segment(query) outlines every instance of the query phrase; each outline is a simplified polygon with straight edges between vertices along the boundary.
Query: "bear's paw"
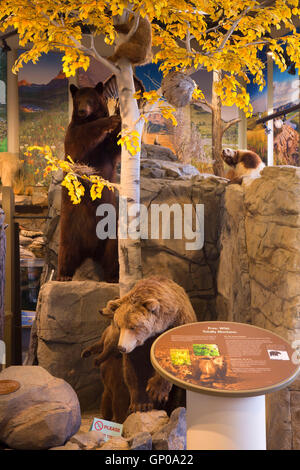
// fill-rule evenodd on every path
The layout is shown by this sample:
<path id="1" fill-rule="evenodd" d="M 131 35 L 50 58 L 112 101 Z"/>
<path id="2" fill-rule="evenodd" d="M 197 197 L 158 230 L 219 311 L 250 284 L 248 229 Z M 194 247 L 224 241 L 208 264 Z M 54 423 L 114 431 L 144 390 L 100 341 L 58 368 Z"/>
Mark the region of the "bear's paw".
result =
<path id="1" fill-rule="evenodd" d="M 129 408 L 129 413 L 144 412 L 150 411 L 153 410 L 153 403 L 149 402 L 144 402 L 146 403 L 132 403 Z"/>
<path id="2" fill-rule="evenodd" d="M 150 399 L 154 402 L 165 404 L 169 398 L 169 394 L 172 388 L 172 384 L 158 375 L 154 375 L 153 377 L 149 379 L 146 389 L 146 393 L 147 392 Z"/>

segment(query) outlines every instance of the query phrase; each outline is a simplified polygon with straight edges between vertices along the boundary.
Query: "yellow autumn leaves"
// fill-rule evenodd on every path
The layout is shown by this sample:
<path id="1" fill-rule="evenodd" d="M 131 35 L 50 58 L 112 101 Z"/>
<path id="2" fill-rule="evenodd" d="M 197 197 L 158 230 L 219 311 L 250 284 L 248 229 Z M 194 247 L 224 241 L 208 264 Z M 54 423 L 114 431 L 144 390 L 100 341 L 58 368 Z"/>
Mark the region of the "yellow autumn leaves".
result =
<path id="1" fill-rule="evenodd" d="M 135 155 L 141 150 L 140 143 L 140 135 L 138 131 L 132 130 L 134 131 L 123 131 L 121 136 L 117 143 L 122 146 L 124 146 L 129 153 L 134 156 Z"/>
<path id="2" fill-rule="evenodd" d="M 67 188 L 68 190 L 68 194 L 73 204 L 79 204 L 81 201 L 81 199 L 85 192 L 85 189 L 81 182 L 80 182 L 76 176 L 71 173 L 67 173 L 67 174 L 61 184 L 63 186 Z"/>
<path id="3" fill-rule="evenodd" d="M 155 49 L 154 62 L 159 63 L 164 76 L 173 70 L 187 71 L 193 69 L 222 70 L 224 74 L 218 92 L 225 104 L 233 103 L 250 115 L 252 110 L 247 98 L 246 85 L 250 77 L 261 89 L 265 84 L 263 78 L 264 63 L 260 60 L 259 51 L 268 46 L 273 55 L 275 62 L 282 71 L 286 70 L 286 64 L 282 57 L 281 48 L 286 48 L 291 59 L 296 64 L 296 68 L 300 68 L 300 35 L 296 29 L 294 19 L 300 16 L 299 0 L 276 0 L 276 2 L 262 2 L 255 0 L 163 0 L 74 0 L 63 1 L 58 0 L 0 0 L 0 24 L 3 32 L 10 28 L 18 30 L 20 45 L 25 48 L 28 44 L 31 48 L 19 57 L 14 69 L 17 73 L 23 62 L 36 62 L 42 53 L 55 49 L 64 53 L 63 70 L 67 76 L 74 75 L 76 70 L 81 67 L 86 70 L 89 65 L 89 39 L 83 35 L 82 24 L 91 31 L 94 37 L 102 37 L 105 43 L 112 45 L 117 37 L 114 27 L 114 18 L 129 9 L 142 16 L 147 15 L 152 24 L 152 36 Z M 126 134 L 121 142 L 129 148 L 134 147 L 135 136 L 130 137 Z M 272 31 L 281 29 L 284 24 L 284 35 L 271 36 Z M 165 111 L 168 118 L 173 120 L 171 112 Z M 228 86 L 227 79 L 233 80 L 233 86 Z M 239 86 L 235 84 L 235 79 L 239 81 Z"/>
<path id="4" fill-rule="evenodd" d="M 57 172 L 60 168 L 64 173 L 64 177 L 61 184 L 68 190 L 68 194 L 73 204 L 79 204 L 82 198 L 85 194 L 86 189 L 88 186 L 91 199 L 94 200 L 98 198 L 101 199 L 104 187 L 107 187 L 108 189 L 113 191 L 118 185 L 110 182 L 98 175 L 84 174 L 91 171 L 88 167 L 76 163 L 68 156 L 66 160 L 61 160 L 53 155 L 51 148 L 48 146 L 32 146 L 27 148 L 29 152 L 38 151 L 43 158 L 48 162 L 44 172 L 44 177 L 48 175 L 51 172 Z"/>
<path id="5" fill-rule="evenodd" d="M 177 123 L 174 113 L 175 113 L 176 109 L 168 104 L 162 96 L 157 90 L 147 91 L 143 92 L 142 94 L 140 90 L 133 95 L 133 98 L 147 102 L 148 106 L 148 111 L 141 111 L 138 121 L 143 120 L 148 123 L 148 115 L 155 110 L 155 112 L 160 112 L 165 119 L 170 119 L 175 127 Z M 121 135 L 118 141 L 118 144 L 125 148 L 132 156 L 136 155 L 141 149 L 140 144 L 140 136 L 139 132 L 133 129 L 122 129 Z M 134 122 L 132 127 L 134 128 L 137 123 L 138 122 Z"/>

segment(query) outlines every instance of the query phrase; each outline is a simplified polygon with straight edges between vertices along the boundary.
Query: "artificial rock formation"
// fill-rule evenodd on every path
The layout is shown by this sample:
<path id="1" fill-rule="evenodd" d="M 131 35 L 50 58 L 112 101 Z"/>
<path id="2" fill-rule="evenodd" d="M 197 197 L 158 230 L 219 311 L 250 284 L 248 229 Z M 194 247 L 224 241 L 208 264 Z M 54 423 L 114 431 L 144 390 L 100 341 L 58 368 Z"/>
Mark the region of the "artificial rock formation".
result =
<path id="1" fill-rule="evenodd" d="M 181 204 L 193 204 L 193 213 L 197 204 L 204 204 L 204 246 L 199 250 L 186 250 L 187 239 L 163 239 L 160 234 L 157 239 L 142 240 L 143 276 L 159 274 L 170 277 L 187 291 L 199 320 L 224 320 L 244 322 L 268 329 L 291 341 L 300 337 L 300 167 L 269 167 L 264 169 L 261 177 L 252 182 L 250 186 L 228 185 L 226 180 L 209 175 L 199 175 L 195 169 L 190 172 L 188 166 L 175 162 L 172 156 L 156 157 L 155 146 L 144 147 L 144 158 L 141 162 L 141 203 L 145 205 L 149 214 L 151 204 Z M 61 342 L 59 328 L 55 328 L 48 340 L 40 330 L 37 337 L 37 358 L 45 368 L 57 366 L 61 353 L 65 372 L 63 377 L 72 384 L 79 395 L 84 390 L 94 390 L 86 399 L 80 398 L 87 406 L 101 389 L 91 364 L 77 362 L 80 348 L 95 341 L 106 325 L 92 308 L 87 296 L 80 296 L 80 286 L 88 285 L 84 281 L 63 284 L 53 283 L 42 289 L 38 317 L 47 323 L 58 308 L 57 296 L 60 288 L 62 293 L 73 292 L 76 302 L 69 297 L 58 317 L 58 325 L 65 311 L 70 310 L 68 325 L 72 325 L 72 309 L 75 304 L 81 306 L 74 317 L 81 326 L 80 317 L 86 318 L 87 313 L 98 318 L 82 342 L 77 336 L 75 342 Z M 300 380 L 296 380 L 291 386 L 268 397 L 268 449 L 300 449 L 299 433 Z M 53 269 L 55 278 L 58 232 L 60 187 L 57 179 L 51 187 L 49 196 L 51 220 L 49 220 L 47 236 L 49 257 L 45 266 L 49 274 Z M 107 291 L 107 284 L 89 282 L 91 299 L 96 297 L 100 309 L 106 301 L 118 296 L 118 286 L 114 286 L 114 292 Z M 141 445 L 147 445 L 148 436 L 141 436 Z M 76 279 L 84 279 L 86 272 L 81 272 Z M 44 297 L 53 307 L 48 309 Z M 48 360 L 48 352 L 56 351 Z M 98 386 L 97 390 L 92 388 L 92 383 Z M 91 273 L 88 278 L 96 280 Z M 76 371 L 74 376 L 69 372 Z"/>
<path id="2" fill-rule="evenodd" d="M 284 166 L 286 167 L 270 167 L 263 169 L 262 176 L 247 187 L 232 185 L 227 188 L 225 198 L 225 207 L 221 238 L 221 251 L 218 275 L 218 297 L 217 301 L 218 319 L 245 322 L 270 330 L 292 342 L 300 337 L 300 168 Z M 267 396 L 268 438 L 268 449 L 300 449 L 299 431 L 300 427 L 299 411 L 300 407 L 300 381 L 298 378 L 290 387 Z"/>
<path id="3" fill-rule="evenodd" d="M 149 215 L 154 204 L 165 204 L 169 206 L 179 203 L 182 209 L 185 204 L 193 207 L 193 225 L 196 217 L 195 210 L 196 204 L 204 204 L 204 223 L 199 221 L 204 232 L 204 246 L 200 249 L 186 249 L 191 241 L 183 232 L 183 239 L 163 238 L 160 233 L 158 239 L 150 238 L 142 241 L 142 251 L 143 273 L 145 277 L 155 274 L 159 274 L 172 279 L 185 289 L 191 301 L 199 321 L 216 319 L 216 305 L 217 290 L 216 281 L 219 259 L 219 241 L 224 193 L 226 186 L 226 181 L 221 178 L 214 177 L 210 175 L 201 175 L 188 180 L 182 179 L 174 180 L 142 178 L 141 203 L 146 206 Z M 148 220 L 149 228 L 151 234 L 151 216 Z M 180 221 L 176 219 L 176 225 L 180 225 Z M 184 226 L 190 225 L 186 219 Z"/>
<path id="4" fill-rule="evenodd" d="M 227 188 L 225 199 L 225 214 L 221 236 L 222 246 L 218 276 L 218 294 L 219 318 L 236 321 L 249 322 L 254 325 L 268 329 L 292 341 L 300 330 L 299 314 L 300 308 L 300 169 L 293 167 L 268 167 L 263 170 L 262 177 L 256 180 L 248 187 L 232 185 Z"/>
<path id="5" fill-rule="evenodd" d="M 133 413 L 124 421 L 122 436 L 112 437 L 106 442 L 103 433 L 96 431 L 90 431 L 86 429 L 86 425 L 81 426 L 79 432 L 72 437 L 65 445 L 51 448 L 50 450 L 126 450 L 186 450 L 186 409 L 181 407 L 175 409 L 169 418 L 165 412 L 160 410 L 154 410 L 147 412 L 139 412 Z M 88 420 L 90 425 L 94 418 L 91 414 Z"/>
<path id="6" fill-rule="evenodd" d="M 99 310 L 105 307 L 107 302 L 118 295 L 119 290 L 117 285 L 90 281 L 56 282 L 52 281 L 43 285 L 40 292 L 36 320 L 32 334 L 31 355 L 28 362 L 37 364 L 43 367 L 56 377 L 64 379 L 73 387 L 77 394 L 82 408 L 86 409 L 99 404 L 102 391 L 102 385 L 100 379 L 99 369 L 94 367 L 93 359 L 81 359 L 81 351 L 98 340 L 109 323 L 108 319 L 104 318 L 99 314 Z"/>
<path id="7" fill-rule="evenodd" d="M 73 282 L 62 283 L 56 282 L 45 283 L 41 289 L 37 311 L 37 318 L 33 331 L 28 364 L 38 364 L 49 370 L 52 374 L 69 382 L 78 394 L 82 409 L 86 409 L 99 403 L 102 387 L 99 377 L 99 370 L 93 367 L 93 358 L 82 360 L 80 356 L 82 350 L 97 340 L 107 325 L 107 320 L 99 315 L 98 310 L 104 307 L 107 301 L 119 296 L 118 285 L 83 280 L 89 268 L 88 279 L 101 280 L 92 265 L 85 266 L 75 274 Z M 185 203 L 193 206 L 193 216 L 195 224 L 195 204 L 204 204 L 204 245 L 202 249 L 186 250 L 186 244 L 192 241 L 185 237 L 181 240 L 175 239 L 148 239 L 142 241 L 142 255 L 144 276 L 161 274 L 174 280 L 186 290 L 199 320 L 216 319 L 216 277 L 219 255 L 219 234 L 222 211 L 222 201 L 227 181 L 210 175 L 190 178 L 162 179 L 141 178 L 141 202 L 150 210 L 150 204 L 178 204 L 183 208 Z M 50 189 L 49 201 L 50 207 L 49 212 L 54 216 L 49 222 L 49 230 L 46 235 L 48 256 L 44 273 L 45 281 L 56 268 L 59 210 L 59 185 L 55 184 Z"/>
<path id="8" fill-rule="evenodd" d="M 190 179 L 190 178 L 201 175 L 199 172 L 193 165 L 170 161 L 165 161 L 157 159 L 146 159 L 142 160 L 141 165 L 141 175 L 145 177 L 156 178 Z"/>
<path id="9" fill-rule="evenodd" d="M 152 159 L 166 161 L 177 161 L 177 157 L 172 151 L 172 150 L 167 147 L 166 147 L 159 145 L 155 145 L 142 143 L 141 154 L 141 160 L 148 159 Z"/>
<path id="10" fill-rule="evenodd" d="M 54 377 L 41 367 L 31 366 L 11 366 L 0 373 L 0 380 L 12 380 L 20 382 L 20 388 L 12 393 L 0 396 L 0 440 L 10 448 L 22 450 L 40 450 L 62 445 L 74 434 L 78 431 L 81 422 L 79 401 L 76 394 L 70 385 L 63 380 Z"/>
<path id="11" fill-rule="evenodd" d="M 186 412 L 185 408 L 181 407 L 174 410 L 171 415 L 169 422 L 158 431 L 152 436 L 153 445 L 153 449 L 158 450 L 182 450 L 186 449 Z"/>
<path id="12" fill-rule="evenodd" d="M 26 259 L 39 258 L 43 259 L 45 255 L 45 239 L 43 235 L 43 232 L 39 231 L 20 230 L 19 238 L 20 248 L 20 259 Z"/>
<path id="13" fill-rule="evenodd" d="M 124 422 L 123 425 L 123 436 L 127 438 L 132 438 L 136 435 L 142 432 L 146 432 L 151 434 L 151 435 L 161 430 L 169 421 L 167 414 L 164 410 L 153 410 L 148 412 L 138 412 L 130 414 Z"/>
<path id="14" fill-rule="evenodd" d="M 204 204 L 204 244 L 203 249 L 187 250 L 185 245 L 191 241 L 184 236 L 182 240 L 176 239 L 162 239 L 161 233 L 157 239 L 148 239 L 142 240 L 143 277 L 155 274 L 161 274 L 172 279 L 184 287 L 190 298 L 199 320 L 207 320 L 216 318 L 216 310 L 215 305 L 217 294 L 216 282 L 219 254 L 219 238 L 224 194 L 227 180 L 209 175 L 199 175 L 198 171 L 191 165 L 184 165 L 170 161 L 162 161 L 154 159 L 144 159 L 141 163 L 141 171 L 150 170 L 146 177 L 141 177 L 141 204 L 146 206 L 150 215 L 150 204 L 179 204 L 183 210 L 185 204 L 193 205 L 193 225 L 195 221 L 195 204 Z M 53 280 L 56 272 L 59 235 L 59 209 L 60 179 L 59 174 L 49 189 L 49 217 L 48 228 L 46 232 L 47 248 L 43 281 L 47 281 L 53 271 Z M 88 269 L 84 266 L 78 270 L 73 279 L 80 280 L 88 279 L 93 280 L 102 280 L 101 273 L 96 274 L 97 269 L 88 262 Z M 163 178 L 156 178 L 152 171 L 163 171 Z M 151 232 L 151 218 L 149 214 L 149 235 Z"/>

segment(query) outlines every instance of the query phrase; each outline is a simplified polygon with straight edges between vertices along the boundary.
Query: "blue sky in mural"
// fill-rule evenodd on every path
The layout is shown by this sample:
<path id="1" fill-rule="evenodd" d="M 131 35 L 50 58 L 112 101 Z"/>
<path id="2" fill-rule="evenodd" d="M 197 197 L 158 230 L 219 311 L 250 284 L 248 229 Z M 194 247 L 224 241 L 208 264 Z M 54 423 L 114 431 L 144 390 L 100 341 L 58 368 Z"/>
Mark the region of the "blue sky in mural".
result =
<path id="1" fill-rule="evenodd" d="M 273 85 L 274 89 L 273 104 L 274 110 L 283 107 L 289 107 L 295 105 L 299 103 L 299 71 L 297 68 L 294 76 L 286 71 L 281 73 L 278 66 L 274 62 L 273 69 Z M 300 32 L 299 28 L 297 28 L 297 32 Z M 285 49 L 285 46 L 282 47 Z"/>
<path id="2" fill-rule="evenodd" d="M 159 64 L 155 64 L 151 63 L 151 64 L 136 67 L 135 73 L 138 78 L 142 81 L 145 87 L 146 91 L 154 90 L 160 88 L 161 83 L 163 76 L 162 72 L 160 71 L 159 70 Z"/>
<path id="3" fill-rule="evenodd" d="M 274 64 L 273 80 L 274 92 L 274 108 L 276 109 L 282 106 L 291 106 L 295 105 L 299 103 L 299 80 L 298 71 L 296 71 L 296 75 L 290 75 L 287 71 L 281 72 L 276 64 Z"/>
<path id="4" fill-rule="evenodd" d="M 263 71 L 264 77 L 266 84 L 263 90 L 259 92 L 259 86 L 253 82 L 253 76 L 249 76 L 251 83 L 247 86 L 247 90 L 250 95 L 250 101 L 253 107 L 253 114 L 259 113 L 263 113 L 267 111 L 267 88 L 268 84 L 267 75 L 267 56 L 264 51 L 260 51 L 258 54 L 259 59 L 266 65 Z"/>
<path id="5" fill-rule="evenodd" d="M 252 83 L 247 86 L 247 91 L 249 92 L 250 96 L 250 101 L 253 107 L 253 112 L 254 114 L 259 113 L 263 113 L 267 111 L 267 68 L 265 68 L 264 71 L 264 76 L 266 83 L 266 85 L 262 91 L 259 91 L 259 87 L 256 83 Z"/>
<path id="6" fill-rule="evenodd" d="M 49 52 L 47 55 L 43 54 L 42 55 L 39 60 L 36 64 L 30 62 L 24 65 L 20 70 L 18 74 L 18 81 L 25 80 L 30 83 L 39 84 L 47 84 L 51 80 L 57 76 L 62 69 L 62 62 L 61 60 L 62 54 Z M 22 50 L 18 53 L 21 54 Z"/>

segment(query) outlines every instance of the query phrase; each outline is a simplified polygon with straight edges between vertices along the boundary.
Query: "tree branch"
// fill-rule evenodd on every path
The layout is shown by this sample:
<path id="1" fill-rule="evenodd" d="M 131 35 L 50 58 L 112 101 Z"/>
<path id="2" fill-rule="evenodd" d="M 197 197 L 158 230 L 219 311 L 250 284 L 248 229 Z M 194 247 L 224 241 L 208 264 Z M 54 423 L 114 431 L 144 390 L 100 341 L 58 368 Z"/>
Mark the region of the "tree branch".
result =
<path id="1" fill-rule="evenodd" d="M 213 105 L 210 103 L 204 98 L 205 99 L 199 100 L 192 100 L 191 103 L 197 105 L 205 105 L 211 109 L 213 112 L 214 108 Z"/>
<path id="2" fill-rule="evenodd" d="M 186 22 L 187 26 L 186 41 L 186 48 L 188 53 L 192 52 L 191 49 L 191 40 L 190 27 L 190 23 L 188 22 Z"/>
<path id="3" fill-rule="evenodd" d="M 241 119 L 239 118 L 235 118 L 237 119 L 234 119 L 230 121 L 225 125 L 223 127 L 221 132 L 222 134 L 222 137 L 226 131 L 232 126 L 237 123 L 241 121 Z"/>
<path id="4" fill-rule="evenodd" d="M 84 46 L 75 39 L 76 38 L 69 37 L 73 40 L 74 38 L 74 44 L 76 45 L 62 44 L 64 43 L 53 42 L 53 46 L 55 47 L 68 48 L 76 50 L 80 50 L 86 54 L 86 55 L 94 57 L 94 58 L 112 71 L 115 75 L 119 74 L 120 71 L 118 67 L 117 67 L 112 63 L 100 55 L 96 50 L 96 49 L 93 50 Z"/>
<path id="5" fill-rule="evenodd" d="M 135 14 L 134 16 L 134 20 L 131 28 L 129 32 L 126 36 L 123 42 L 128 42 L 136 31 L 139 25 L 140 15 L 141 14 Z"/>
<path id="6" fill-rule="evenodd" d="M 253 6 L 251 5 L 246 8 L 233 23 L 230 29 L 229 29 L 224 37 L 222 42 L 218 49 L 213 53 L 215 53 L 219 52 L 224 48 L 226 43 L 229 39 L 238 25 L 242 18 L 247 14 L 249 10 L 253 9 Z"/>
<path id="7" fill-rule="evenodd" d="M 94 38 L 91 34 L 91 49 L 88 48 L 83 45 L 71 35 L 68 37 L 71 39 L 75 46 L 67 44 L 62 44 L 56 43 L 57 46 L 63 47 L 67 47 L 73 49 L 78 49 L 90 56 L 94 57 L 98 61 L 100 62 L 112 71 L 116 76 L 119 72 L 119 68 L 99 54 L 96 49 L 94 45 Z M 54 26 L 61 29 L 61 25 L 56 21 L 52 20 L 46 13 L 42 12 L 40 13 Z M 29 0 L 29 4 L 34 8 L 34 6 L 31 0 Z M 67 30 L 63 29 L 67 32 Z"/>
<path id="8" fill-rule="evenodd" d="M 108 68 L 116 75 L 119 73 L 119 68 L 99 54 L 96 49 L 95 46 L 94 39 L 94 35 L 91 34 L 91 49 L 87 48 L 76 41 L 75 38 L 71 37 L 72 39 L 78 43 L 80 48 L 88 55 L 89 55 L 93 56 L 96 60 L 100 62 Z"/>

